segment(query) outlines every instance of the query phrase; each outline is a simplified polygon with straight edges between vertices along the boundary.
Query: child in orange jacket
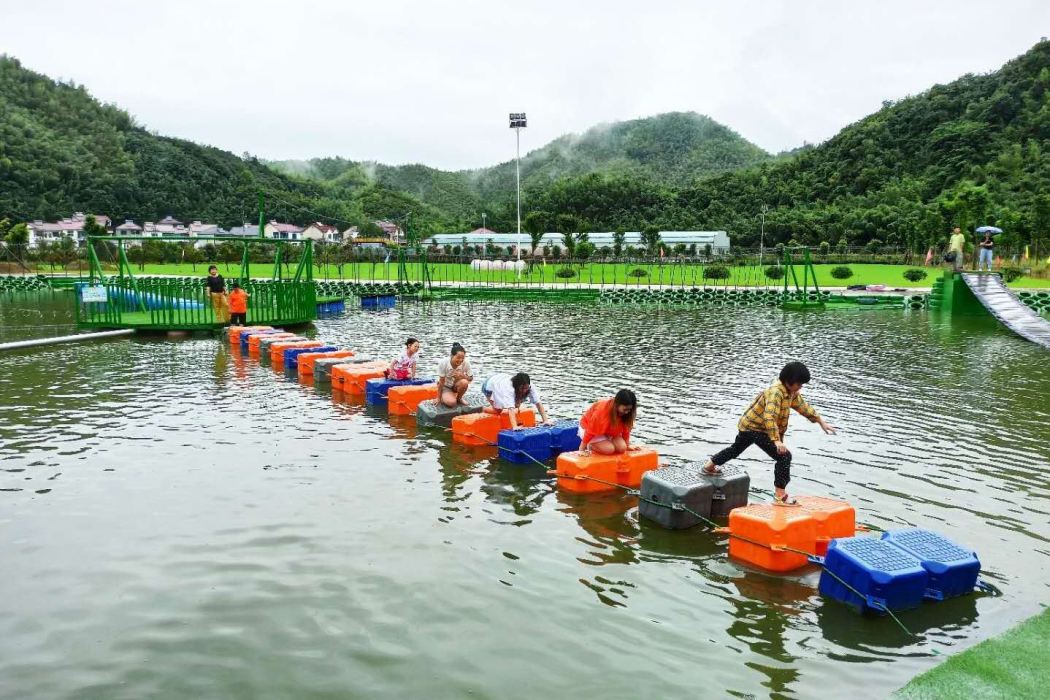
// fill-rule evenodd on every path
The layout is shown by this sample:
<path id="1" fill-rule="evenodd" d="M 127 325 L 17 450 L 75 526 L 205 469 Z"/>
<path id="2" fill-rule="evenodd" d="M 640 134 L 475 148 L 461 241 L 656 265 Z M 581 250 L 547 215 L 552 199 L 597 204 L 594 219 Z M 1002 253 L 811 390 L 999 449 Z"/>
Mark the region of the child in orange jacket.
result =
<path id="1" fill-rule="evenodd" d="M 228 298 L 231 325 L 237 325 L 241 326 L 246 325 L 247 302 L 250 295 L 244 290 L 240 286 L 238 282 L 234 282 Z"/>
<path id="2" fill-rule="evenodd" d="M 580 421 L 579 434 L 581 438 L 581 452 L 589 451 L 604 455 L 622 454 L 632 448 L 629 443 L 637 408 L 637 398 L 632 390 L 620 389 L 615 396 L 597 401 L 584 414 Z"/>

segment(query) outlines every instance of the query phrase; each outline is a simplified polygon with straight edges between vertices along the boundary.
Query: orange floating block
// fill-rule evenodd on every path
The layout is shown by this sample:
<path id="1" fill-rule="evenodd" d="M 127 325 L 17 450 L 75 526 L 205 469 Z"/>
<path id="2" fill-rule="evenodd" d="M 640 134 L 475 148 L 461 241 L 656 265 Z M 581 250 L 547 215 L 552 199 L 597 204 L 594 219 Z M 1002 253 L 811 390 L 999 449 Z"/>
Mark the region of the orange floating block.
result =
<path id="1" fill-rule="evenodd" d="M 797 496 L 796 499 L 801 507 L 812 515 L 817 523 L 816 554 L 822 556 L 826 555 L 830 540 L 841 537 L 852 537 L 856 534 L 855 511 L 850 503 L 818 496 Z"/>
<path id="2" fill-rule="evenodd" d="M 451 424 L 454 441 L 462 444 L 476 446 L 497 444 L 499 430 L 506 430 L 511 428 L 509 414 L 505 411 L 498 415 L 485 413 L 467 414 L 453 418 Z M 536 423 L 535 412 L 530 408 L 523 408 L 518 411 L 517 418 L 519 426 L 534 427 Z"/>
<path id="3" fill-rule="evenodd" d="M 788 507 L 763 504 L 754 504 L 733 509 L 729 515 L 729 555 L 765 570 L 780 572 L 801 568 L 808 563 L 807 555 L 777 548 L 785 547 L 812 554 L 816 551 L 817 521 L 810 512 L 800 507 Z"/>
<path id="4" fill-rule="evenodd" d="M 299 340 L 290 340 L 274 342 L 270 346 L 270 359 L 273 364 L 279 363 L 283 370 L 283 354 L 286 349 L 297 348 L 321 347 L 325 344 L 321 341 Z"/>
<path id="5" fill-rule="evenodd" d="M 333 368 L 331 382 L 334 391 L 340 391 L 348 394 L 361 395 L 366 394 L 366 383 L 368 379 L 384 377 L 384 373 L 389 367 L 389 363 L 384 361 L 347 365 L 339 365 Z"/>
<path id="6" fill-rule="evenodd" d="M 387 394 L 387 401 L 388 415 L 414 415 L 421 402 L 438 398 L 438 388 L 436 383 L 432 385 L 411 385 L 390 387 Z"/>
<path id="7" fill-rule="evenodd" d="M 300 337 L 295 334 L 288 332 L 263 335 L 254 335 L 249 338 L 248 342 L 250 355 L 258 355 L 260 352 L 260 343 L 263 338 L 272 338 L 285 339 L 295 337 Z"/>
<path id="8" fill-rule="evenodd" d="M 315 361 L 321 358 L 337 358 L 352 357 L 354 353 L 349 350 L 340 350 L 312 353 L 304 353 L 298 356 L 298 375 L 301 379 L 306 376 L 313 374 Z"/>
<path id="9" fill-rule="evenodd" d="M 649 448 L 642 447 L 619 455 L 604 455 L 576 452 L 564 452 L 558 456 L 556 464 L 559 477 L 557 483 L 559 489 L 576 493 L 594 493 L 615 490 L 614 484 L 630 488 L 639 488 L 644 472 L 658 468 L 659 464 L 658 452 Z"/>

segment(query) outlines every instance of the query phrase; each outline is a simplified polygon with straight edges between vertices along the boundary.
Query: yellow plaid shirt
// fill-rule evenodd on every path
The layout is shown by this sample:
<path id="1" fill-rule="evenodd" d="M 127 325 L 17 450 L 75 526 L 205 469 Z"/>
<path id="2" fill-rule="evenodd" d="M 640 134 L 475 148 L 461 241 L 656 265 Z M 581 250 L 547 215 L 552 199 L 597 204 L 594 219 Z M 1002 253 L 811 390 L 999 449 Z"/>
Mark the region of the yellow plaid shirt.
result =
<path id="1" fill-rule="evenodd" d="M 787 429 L 790 409 L 794 409 L 811 422 L 816 422 L 819 417 L 817 411 L 808 404 L 800 393 L 791 399 L 786 387 L 778 380 L 758 395 L 738 422 L 738 430 L 742 432 L 747 431 L 764 432 L 775 442 L 781 440 Z"/>

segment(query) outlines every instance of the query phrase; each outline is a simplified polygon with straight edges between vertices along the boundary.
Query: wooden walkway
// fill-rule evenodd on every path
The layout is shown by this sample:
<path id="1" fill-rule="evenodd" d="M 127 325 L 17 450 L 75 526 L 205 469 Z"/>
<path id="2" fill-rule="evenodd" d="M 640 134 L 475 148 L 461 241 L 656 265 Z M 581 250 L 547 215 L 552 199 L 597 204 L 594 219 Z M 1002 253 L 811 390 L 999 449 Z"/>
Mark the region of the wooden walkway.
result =
<path id="1" fill-rule="evenodd" d="M 995 274 L 961 273 L 962 278 L 977 298 L 993 316 L 1015 333 L 1050 350 L 1050 322 L 1020 301 L 1005 285 L 1001 277 Z"/>

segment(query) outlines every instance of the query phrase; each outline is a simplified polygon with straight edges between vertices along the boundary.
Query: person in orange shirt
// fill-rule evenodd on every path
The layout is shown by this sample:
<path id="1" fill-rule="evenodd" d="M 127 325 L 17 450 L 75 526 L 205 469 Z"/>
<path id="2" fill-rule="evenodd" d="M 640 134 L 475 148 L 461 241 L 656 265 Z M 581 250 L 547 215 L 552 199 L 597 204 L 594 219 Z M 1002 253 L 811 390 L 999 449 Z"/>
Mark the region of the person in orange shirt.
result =
<path id="1" fill-rule="evenodd" d="M 581 452 L 591 452 L 604 455 L 622 454 L 632 448 L 629 443 L 637 408 L 637 397 L 631 390 L 620 389 L 615 396 L 597 401 L 584 414 L 580 422 L 579 434 L 581 438 Z"/>
<path id="2" fill-rule="evenodd" d="M 228 299 L 231 325 L 246 325 L 246 316 L 248 299 L 250 295 L 240 287 L 239 283 L 234 282 Z"/>

